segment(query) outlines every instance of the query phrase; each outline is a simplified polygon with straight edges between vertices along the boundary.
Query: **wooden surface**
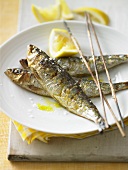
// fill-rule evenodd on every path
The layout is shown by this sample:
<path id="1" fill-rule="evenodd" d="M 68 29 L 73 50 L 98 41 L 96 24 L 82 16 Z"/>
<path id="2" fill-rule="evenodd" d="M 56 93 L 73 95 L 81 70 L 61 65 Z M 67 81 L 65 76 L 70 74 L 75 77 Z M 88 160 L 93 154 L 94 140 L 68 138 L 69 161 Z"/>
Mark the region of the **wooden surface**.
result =
<path id="1" fill-rule="evenodd" d="M 0 114 L 0 170 L 30 170 L 28 169 L 35 170 L 39 170 L 43 169 L 44 170 L 48 170 L 53 169 L 51 170 L 67 169 L 74 170 L 79 169 L 86 170 L 103 170 L 101 169 L 108 170 L 114 170 L 112 169 L 121 170 L 127 170 L 128 168 L 128 164 L 126 163 L 33 163 L 27 162 L 29 163 L 16 162 L 12 163 L 8 161 L 6 156 L 7 154 L 8 133 L 9 125 L 9 118 L 6 118 L 8 117 L 1 113 Z M 0 0 L 0 44 L 1 44 L 11 36 L 16 33 L 17 29 L 18 11 L 18 5 L 19 1 L 17 0 L 4 0 L 6 1 Z"/>

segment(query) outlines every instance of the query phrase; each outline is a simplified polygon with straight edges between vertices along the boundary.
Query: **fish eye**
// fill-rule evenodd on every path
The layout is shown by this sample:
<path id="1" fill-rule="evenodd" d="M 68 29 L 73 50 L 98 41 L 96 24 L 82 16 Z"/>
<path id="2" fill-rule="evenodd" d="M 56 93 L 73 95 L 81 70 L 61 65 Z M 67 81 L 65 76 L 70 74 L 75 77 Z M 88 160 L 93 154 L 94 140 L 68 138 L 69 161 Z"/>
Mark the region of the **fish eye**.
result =
<path id="1" fill-rule="evenodd" d="M 23 71 L 19 68 L 15 68 L 17 69 L 13 69 L 13 73 L 15 74 L 19 74 Z"/>

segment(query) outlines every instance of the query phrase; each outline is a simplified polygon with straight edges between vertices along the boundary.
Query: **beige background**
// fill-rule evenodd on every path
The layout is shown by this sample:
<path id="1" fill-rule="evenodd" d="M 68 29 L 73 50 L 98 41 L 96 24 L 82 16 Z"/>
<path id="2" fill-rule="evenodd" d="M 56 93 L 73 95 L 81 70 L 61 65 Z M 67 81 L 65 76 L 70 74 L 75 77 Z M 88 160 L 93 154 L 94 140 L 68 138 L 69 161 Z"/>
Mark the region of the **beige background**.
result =
<path id="1" fill-rule="evenodd" d="M 39 170 L 43 169 L 44 170 L 51 170 L 49 169 L 56 170 L 60 170 L 67 169 L 74 170 L 79 169 L 86 170 L 84 169 L 91 170 L 103 170 L 101 169 L 108 170 L 114 170 L 112 169 L 120 170 L 124 170 L 128 169 L 128 163 L 32 163 L 28 162 L 24 163 L 20 162 L 14 162 L 12 163 L 8 161 L 6 156 L 7 154 L 8 139 L 9 125 L 9 118 L 2 113 L 0 113 L 0 170 L 30 170 L 28 169 L 35 170 Z M 0 45 L 10 37 L 16 33 L 17 31 L 18 12 L 19 0 L 0 0 Z"/>

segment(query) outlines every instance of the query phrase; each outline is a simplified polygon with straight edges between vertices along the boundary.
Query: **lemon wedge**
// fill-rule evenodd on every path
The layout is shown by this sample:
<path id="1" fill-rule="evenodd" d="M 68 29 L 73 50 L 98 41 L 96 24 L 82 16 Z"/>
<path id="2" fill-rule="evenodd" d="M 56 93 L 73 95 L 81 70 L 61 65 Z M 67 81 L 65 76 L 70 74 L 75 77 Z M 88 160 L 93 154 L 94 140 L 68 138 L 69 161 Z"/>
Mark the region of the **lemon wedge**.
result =
<path id="1" fill-rule="evenodd" d="M 90 14 L 92 20 L 101 24 L 108 25 L 109 23 L 109 18 L 107 14 L 100 10 L 96 8 L 88 7 L 80 7 L 82 8 L 78 8 L 74 10 L 73 11 L 73 12 L 83 16 L 84 16 L 86 11 L 87 12 Z"/>
<path id="2" fill-rule="evenodd" d="M 78 52 L 74 44 L 71 39 L 69 34 L 67 30 L 61 29 L 59 29 L 55 28 L 54 30 L 53 28 L 50 34 L 49 41 L 49 51 L 50 55 L 52 58 L 56 58 L 66 56 L 71 56 L 77 54 Z"/>
<path id="3" fill-rule="evenodd" d="M 68 20 L 73 19 L 74 19 L 74 17 L 73 13 L 69 7 L 65 0 L 57 0 L 58 4 L 59 2 L 61 6 L 61 18 L 64 19 Z"/>
<path id="4" fill-rule="evenodd" d="M 40 23 L 50 21 L 56 20 L 60 19 L 61 14 L 61 10 L 60 3 L 58 3 L 56 4 L 51 6 L 47 8 L 42 8 L 37 6 L 33 4 L 31 7 L 33 13 L 36 18 Z"/>

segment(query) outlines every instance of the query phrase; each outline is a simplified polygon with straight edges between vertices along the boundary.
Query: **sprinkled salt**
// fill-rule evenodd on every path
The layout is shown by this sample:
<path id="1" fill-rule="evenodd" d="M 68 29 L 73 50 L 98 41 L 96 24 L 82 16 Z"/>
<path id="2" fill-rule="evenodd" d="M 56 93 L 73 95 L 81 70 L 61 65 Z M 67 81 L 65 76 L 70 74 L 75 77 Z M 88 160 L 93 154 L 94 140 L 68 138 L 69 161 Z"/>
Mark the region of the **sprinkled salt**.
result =
<path id="1" fill-rule="evenodd" d="M 30 97 L 29 99 L 32 104 L 34 103 L 33 98 Z"/>
<path id="2" fill-rule="evenodd" d="M 34 99 L 30 97 L 29 100 L 33 100 Z"/>
<path id="3" fill-rule="evenodd" d="M 34 116 L 33 115 L 29 115 L 30 118 L 34 118 Z"/>
<path id="4" fill-rule="evenodd" d="M 29 101 L 33 104 L 34 103 L 33 100 Z"/>
<path id="5" fill-rule="evenodd" d="M 68 115 L 68 112 L 64 112 L 64 115 Z"/>

